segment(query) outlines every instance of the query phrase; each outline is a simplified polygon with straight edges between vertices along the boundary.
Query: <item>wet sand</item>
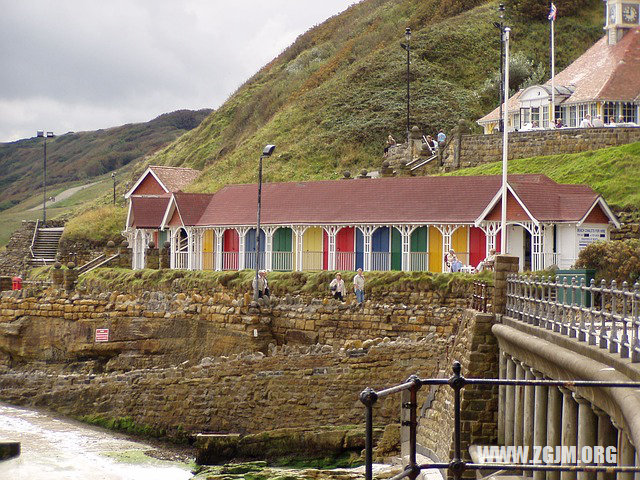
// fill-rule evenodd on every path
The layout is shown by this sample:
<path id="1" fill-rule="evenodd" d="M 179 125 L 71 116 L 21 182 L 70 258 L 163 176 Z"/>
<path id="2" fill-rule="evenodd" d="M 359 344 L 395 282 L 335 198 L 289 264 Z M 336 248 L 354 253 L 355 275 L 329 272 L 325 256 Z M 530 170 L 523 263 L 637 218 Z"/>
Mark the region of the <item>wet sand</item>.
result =
<path id="1" fill-rule="evenodd" d="M 21 457 L 0 463 L 0 479 L 23 480 L 186 480 L 192 478 L 185 454 L 170 448 L 134 440 L 129 437 L 71 420 L 61 419 L 38 411 L 15 407 L 0 403 L 0 440 L 21 442 Z"/>

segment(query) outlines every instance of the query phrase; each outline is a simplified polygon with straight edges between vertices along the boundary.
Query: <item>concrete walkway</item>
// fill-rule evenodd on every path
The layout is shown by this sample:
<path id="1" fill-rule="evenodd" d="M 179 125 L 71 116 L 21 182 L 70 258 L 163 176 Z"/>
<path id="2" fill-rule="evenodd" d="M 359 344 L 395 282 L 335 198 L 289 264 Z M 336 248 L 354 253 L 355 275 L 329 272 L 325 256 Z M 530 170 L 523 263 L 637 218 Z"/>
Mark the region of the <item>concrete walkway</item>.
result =
<path id="1" fill-rule="evenodd" d="M 62 192 L 55 197 L 54 196 L 54 200 L 48 200 L 46 203 L 46 207 L 49 207 L 70 197 L 79 191 L 83 190 L 99 183 L 99 181 L 88 184 L 70 188 Z M 35 211 L 43 208 L 41 204 L 37 206 L 32 208 L 27 211 Z"/>

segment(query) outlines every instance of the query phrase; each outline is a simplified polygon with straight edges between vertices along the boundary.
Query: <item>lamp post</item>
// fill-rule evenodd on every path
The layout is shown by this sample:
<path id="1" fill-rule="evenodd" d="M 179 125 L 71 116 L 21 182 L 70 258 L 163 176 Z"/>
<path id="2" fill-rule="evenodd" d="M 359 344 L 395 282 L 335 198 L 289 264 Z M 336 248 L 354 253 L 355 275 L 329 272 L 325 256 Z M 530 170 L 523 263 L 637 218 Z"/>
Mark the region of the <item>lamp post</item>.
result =
<path id="1" fill-rule="evenodd" d="M 407 145 L 409 145 L 410 137 L 410 47 L 411 29 L 407 26 L 405 33 L 406 44 L 401 43 L 401 47 L 406 50 L 407 54 L 407 76 L 407 114 L 406 123 Z"/>
<path id="2" fill-rule="evenodd" d="M 115 207 L 116 201 L 116 177 L 115 172 L 112 172 L 111 177 L 113 181 L 113 204 Z"/>
<path id="3" fill-rule="evenodd" d="M 504 60 L 504 22 L 503 24 L 504 16 L 505 6 L 502 2 L 498 6 L 500 22 L 494 22 L 494 26 L 499 29 L 500 33 L 500 77 L 499 110 L 499 118 L 498 129 L 501 133 L 504 127 L 503 122 L 503 116 L 502 112 L 504 100 L 503 90 Z"/>
<path id="4" fill-rule="evenodd" d="M 41 137 L 44 138 L 44 146 L 43 169 L 43 224 L 46 223 L 46 165 L 47 167 L 46 158 L 46 148 L 47 138 L 53 138 L 54 136 L 53 132 L 45 131 L 37 131 L 37 137 Z"/>
<path id="5" fill-rule="evenodd" d="M 254 299 L 257 301 L 259 297 L 259 286 L 260 254 L 260 250 L 261 246 L 260 241 L 260 231 L 261 209 L 262 172 L 263 158 L 270 157 L 276 148 L 275 145 L 266 145 L 263 150 L 262 154 L 259 161 L 258 184 L 257 220 L 256 237 L 256 269 L 255 276 Z"/>

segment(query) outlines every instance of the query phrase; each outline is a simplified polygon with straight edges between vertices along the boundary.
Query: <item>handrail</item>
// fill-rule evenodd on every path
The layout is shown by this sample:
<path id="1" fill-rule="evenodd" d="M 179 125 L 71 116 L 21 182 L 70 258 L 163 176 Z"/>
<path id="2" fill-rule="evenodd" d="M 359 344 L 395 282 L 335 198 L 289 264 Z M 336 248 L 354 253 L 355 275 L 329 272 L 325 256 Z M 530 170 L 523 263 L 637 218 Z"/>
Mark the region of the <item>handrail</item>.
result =
<path id="1" fill-rule="evenodd" d="M 435 154 L 433 155 L 427 159 L 416 165 L 411 168 L 411 171 L 414 171 L 419 168 L 423 166 L 437 158 L 438 156 L 439 155 Z"/>
<path id="2" fill-rule="evenodd" d="M 32 241 L 30 247 L 30 251 L 32 258 L 35 258 L 35 253 L 34 255 L 33 249 L 35 242 L 37 234 L 39 222 L 39 218 L 38 220 L 37 218 L 36 223 L 34 230 L 34 233 L 32 239 Z"/>
<path id="3" fill-rule="evenodd" d="M 107 258 L 101 262 L 97 264 L 92 266 L 86 270 L 79 273 L 79 276 L 88 273 L 93 270 L 107 264 L 116 258 L 121 254 L 117 253 Z"/>
<path id="4" fill-rule="evenodd" d="M 77 270 L 79 274 L 82 273 L 93 266 L 95 263 L 105 258 L 105 254 L 103 253 L 99 255 L 78 268 Z"/>

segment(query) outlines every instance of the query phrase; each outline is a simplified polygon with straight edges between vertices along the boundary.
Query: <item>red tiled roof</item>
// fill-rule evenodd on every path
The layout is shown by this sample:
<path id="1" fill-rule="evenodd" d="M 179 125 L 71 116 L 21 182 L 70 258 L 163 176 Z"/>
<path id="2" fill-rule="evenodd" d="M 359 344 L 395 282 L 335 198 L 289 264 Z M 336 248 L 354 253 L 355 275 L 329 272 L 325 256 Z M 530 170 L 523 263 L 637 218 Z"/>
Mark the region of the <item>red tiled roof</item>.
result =
<path id="1" fill-rule="evenodd" d="M 603 37 L 564 70 L 556 74 L 554 82 L 557 88 L 572 86 L 573 92 L 563 103 L 573 103 L 593 101 L 640 101 L 640 26 L 629 30 L 616 45 L 608 45 L 607 35 Z M 518 109 L 519 99 L 523 89 L 512 96 L 508 102 L 509 111 L 514 111 Z M 499 115 L 499 107 L 477 121 L 480 123 L 496 121 Z M 548 80 L 545 85 L 550 86 L 552 80 Z"/>
<path id="2" fill-rule="evenodd" d="M 157 177 L 168 190 L 170 192 L 176 192 L 181 190 L 194 181 L 198 177 L 201 172 L 190 168 L 163 166 L 150 166 L 150 168 Z"/>
<path id="3" fill-rule="evenodd" d="M 556 75 L 555 85 L 575 85 L 574 93 L 565 101 L 571 103 L 598 100 L 607 101 L 634 101 L 640 99 L 640 26 L 629 30 L 617 44 L 609 45 L 606 36 L 602 38 L 564 70 Z M 550 80 L 546 83 L 550 85 Z"/>
<path id="4" fill-rule="evenodd" d="M 167 195 L 152 197 L 131 197 L 131 213 L 132 217 L 131 224 L 137 228 L 158 228 L 161 224 L 162 220 L 171 196 Z"/>
<path id="5" fill-rule="evenodd" d="M 270 183 L 263 184 L 261 222 L 266 225 L 306 224 L 423 223 L 472 223 L 477 219 L 500 189 L 501 176 L 452 176 L 448 177 L 410 177 L 308 182 Z M 537 220 L 576 221 L 583 217 L 598 196 L 591 188 L 581 185 L 560 185 L 543 175 L 511 175 L 508 181 Z M 256 222 L 257 184 L 229 185 L 209 197 L 210 201 L 197 221 L 190 223 L 183 217 L 186 225 L 251 225 Z M 204 196 L 196 201 L 204 202 Z"/>
<path id="6" fill-rule="evenodd" d="M 185 226 L 190 226 L 197 225 L 198 221 L 213 198 L 213 194 L 206 194 L 190 193 L 176 192 L 173 195 L 179 215 Z"/>

